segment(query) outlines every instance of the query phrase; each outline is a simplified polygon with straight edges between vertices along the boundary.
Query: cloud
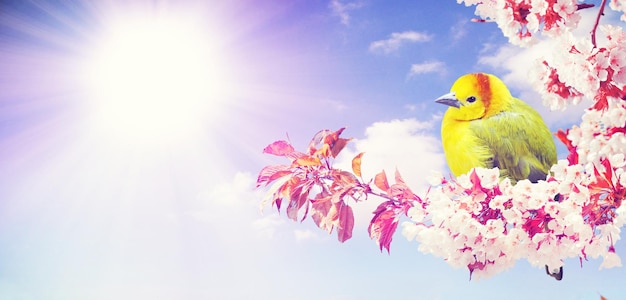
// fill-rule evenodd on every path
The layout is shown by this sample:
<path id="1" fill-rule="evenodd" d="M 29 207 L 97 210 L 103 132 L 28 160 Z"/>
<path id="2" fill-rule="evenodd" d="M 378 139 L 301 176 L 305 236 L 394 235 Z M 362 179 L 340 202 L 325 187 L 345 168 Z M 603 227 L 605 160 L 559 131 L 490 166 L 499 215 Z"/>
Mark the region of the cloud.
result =
<path id="1" fill-rule="evenodd" d="M 309 229 L 294 229 L 294 234 L 296 241 L 302 241 L 318 239 L 319 237 L 319 232 L 323 231 L 319 230 L 314 231 Z"/>
<path id="2" fill-rule="evenodd" d="M 468 26 L 469 21 L 470 20 L 464 17 L 460 19 L 459 20 L 459 21 L 450 28 L 450 35 L 454 41 L 458 41 L 459 40 L 467 35 L 467 31 L 466 27 Z"/>
<path id="3" fill-rule="evenodd" d="M 256 181 L 254 176 L 247 172 L 237 172 L 230 181 L 224 182 L 220 182 L 214 185 L 209 189 L 199 195 L 198 197 L 215 205 L 230 207 L 242 207 L 252 205 L 250 199 L 260 199 L 261 195 L 260 191 L 255 190 L 254 188 Z"/>
<path id="4" fill-rule="evenodd" d="M 444 63 L 440 61 L 426 61 L 426 62 L 414 64 L 412 65 L 407 76 L 412 77 L 421 74 L 434 73 L 445 74 L 447 71 Z"/>
<path id="5" fill-rule="evenodd" d="M 198 222 L 207 224 L 216 228 L 220 228 L 219 232 L 226 236 L 235 232 L 249 232 L 252 237 L 267 239 L 273 238 L 279 227 L 285 223 L 285 218 L 272 209 L 265 208 L 269 212 L 263 216 L 259 205 L 266 191 L 255 189 L 256 180 L 254 176 L 247 172 L 238 172 L 229 180 L 216 183 L 198 195 L 194 206 L 186 212 L 186 216 Z"/>
<path id="6" fill-rule="evenodd" d="M 279 227 L 285 223 L 285 218 L 276 213 L 271 214 L 255 220 L 252 223 L 252 227 L 254 232 L 256 232 L 257 237 L 268 239 L 273 238 L 275 234 Z"/>
<path id="7" fill-rule="evenodd" d="M 414 31 L 407 31 L 403 32 L 396 32 L 392 33 L 388 39 L 375 41 L 370 44 L 369 49 L 372 52 L 379 53 L 383 53 L 387 54 L 392 52 L 398 50 L 401 45 L 407 43 L 422 42 L 426 42 L 432 40 L 432 36 L 425 33 L 418 32 Z"/>
<path id="8" fill-rule="evenodd" d="M 362 172 L 365 182 L 383 170 L 386 172 L 391 183 L 396 169 L 400 172 L 403 178 L 416 194 L 423 196 L 428 186 L 427 179 L 435 173 L 444 173 L 446 166 L 440 139 L 438 134 L 433 134 L 433 129 L 438 132 L 439 121 L 435 118 L 425 121 L 421 121 L 413 118 L 372 123 L 365 131 L 365 138 L 353 141 L 354 147 L 344 150 L 336 162 L 336 167 L 347 170 L 351 170 L 351 159 L 360 152 L 366 152 L 362 158 Z M 369 223 L 373 211 L 381 201 L 375 197 L 371 197 L 366 201 L 353 206 L 357 226 L 365 226 Z M 355 231 L 361 230 L 355 227 Z"/>
<path id="9" fill-rule="evenodd" d="M 360 8 L 364 5 L 360 2 L 354 2 L 342 3 L 338 0 L 333 0 L 329 3 L 329 7 L 331 10 L 332 14 L 339 17 L 342 24 L 345 25 L 349 25 L 351 16 L 350 16 L 349 12 Z"/>

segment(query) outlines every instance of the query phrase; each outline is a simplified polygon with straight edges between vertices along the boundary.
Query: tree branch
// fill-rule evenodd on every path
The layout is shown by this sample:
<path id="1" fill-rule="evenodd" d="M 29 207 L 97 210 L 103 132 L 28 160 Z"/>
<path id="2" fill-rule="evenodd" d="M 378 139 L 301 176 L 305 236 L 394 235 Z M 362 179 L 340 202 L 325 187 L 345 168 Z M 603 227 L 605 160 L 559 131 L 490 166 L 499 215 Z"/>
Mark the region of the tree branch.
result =
<path id="1" fill-rule="evenodd" d="M 599 23 L 601 16 L 604 15 L 604 10 L 607 0 L 602 0 L 602 3 L 600 4 L 600 8 L 596 17 L 596 20 L 593 28 L 591 32 L 591 38 L 592 44 L 594 48 L 597 48 L 596 39 L 596 33 Z"/>

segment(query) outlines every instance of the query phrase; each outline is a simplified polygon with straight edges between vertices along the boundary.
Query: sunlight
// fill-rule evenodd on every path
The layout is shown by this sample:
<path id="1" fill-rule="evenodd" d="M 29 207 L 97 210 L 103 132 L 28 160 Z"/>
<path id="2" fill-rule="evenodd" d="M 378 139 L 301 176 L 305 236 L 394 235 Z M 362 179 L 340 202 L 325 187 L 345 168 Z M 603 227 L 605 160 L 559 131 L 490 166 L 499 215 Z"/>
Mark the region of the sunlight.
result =
<path id="1" fill-rule="evenodd" d="M 110 137 L 136 143 L 152 142 L 156 141 L 168 143 L 189 135 L 200 129 L 210 116 L 220 109 L 220 88 L 216 82 L 223 68 L 219 68 L 219 58 L 211 48 L 209 36 L 200 25 L 181 17 L 144 15 L 113 19 L 101 36 L 89 63 L 87 72 L 89 96 L 92 101 L 93 120 L 97 129 Z"/>

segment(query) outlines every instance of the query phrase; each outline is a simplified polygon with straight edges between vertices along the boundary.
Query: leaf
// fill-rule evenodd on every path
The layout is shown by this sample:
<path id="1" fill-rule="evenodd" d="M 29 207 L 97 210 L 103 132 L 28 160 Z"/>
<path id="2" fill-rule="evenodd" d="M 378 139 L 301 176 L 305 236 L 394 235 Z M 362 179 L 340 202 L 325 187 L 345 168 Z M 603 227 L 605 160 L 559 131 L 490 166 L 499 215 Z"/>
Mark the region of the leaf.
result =
<path id="1" fill-rule="evenodd" d="M 283 177 L 279 179 L 270 187 L 270 188 L 262 200 L 260 206 L 261 209 L 265 206 L 270 199 L 272 199 L 272 204 L 276 204 L 278 210 L 280 211 L 281 198 L 277 195 L 281 193 L 280 192 L 280 191 L 284 186 L 291 178 L 289 177 Z"/>
<path id="2" fill-rule="evenodd" d="M 565 144 L 569 152 L 567 156 L 567 159 L 570 166 L 578 164 L 578 154 L 576 148 L 577 147 L 573 145 L 571 140 L 569 140 L 567 136 L 569 132 L 569 128 L 565 131 L 559 129 L 557 133 L 555 134 L 558 139 Z"/>
<path id="3" fill-rule="evenodd" d="M 331 134 L 331 130 L 325 129 L 316 133 L 312 139 L 311 140 L 308 146 L 308 151 L 309 155 L 312 155 L 316 153 L 319 145 L 320 147 L 322 143 L 329 134 Z"/>
<path id="4" fill-rule="evenodd" d="M 598 110 L 604 110 L 608 109 L 608 97 L 617 98 L 622 98 L 623 91 L 619 88 L 613 84 L 606 81 L 600 82 L 600 87 L 599 92 L 595 95 L 594 100 L 597 102 L 593 105 L 593 109 Z"/>
<path id="5" fill-rule="evenodd" d="M 317 154 L 321 154 L 325 157 L 331 156 L 336 157 L 339 153 L 345 146 L 350 139 L 344 139 L 338 138 L 345 129 L 346 128 L 341 128 L 338 130 L 333 132 L 327 129 L 319 131 L 320 132 L 316 133 L 310 142 L 308 148 L 308 153 L 311 155 Z M 328 149 L 321 149 L 325 147 Z"/>
<path id="6" fill-rule="evenodd" d="M 292 173 L 289 166 L 285 165 L 270 165 L 272 166 L 267 166 L 262 169 L 259 173 L 257 180 L 257 188 L 261 186 L 263 183 L 268 184 L 275 180 L 284 176 Z"/>
<path id="7" fill-rule="evenodd" d="M 304 206 L 308 204 L 308 199 L 309 191 L 306 183 L 302 184 L 299 184 L 289 192 L 289 200 L 290 200 L 289 204 L 286 209 L 288 218 L 293 219 L 291 220 L 297 221 L 298 217 L 298 213 L 300 209 Z M 307 216 L 305 215 L 303 219 Z"/>
<path id="8" fill-rule="evenodd" d="M 380 204 L 374 212 L 374 216 L 371 221 L 368 230 L 371 239 L 375 240 L 382 252 L 385 248 L 389 254 L 390 249 L 390 245 L 398 224 L 398 218 L 395 209 L 396 207 L 392 201 L 387 201 Z"/>
<path id="9" fill-rule="evenodd" d="M 267 146 L 263 149 L 263 153 L 272 154 L 272 155 L 281 156 L 285 156 L 295 151 L 292 145 L 288 142 L 283 140 L 279 140 Z"/>
<path id="10" fill-rule="evenodd" d="M 330 145 L 334 145 L 339 139 L 340 134 L 345 130 L 345 126 L 344 128 L 341 128 L 334 132 L 330 133 L 325 136 L 324 135 L 323 142 L 326 144 Z"/>
<path id="11" fill-rule="evenodd" d="M 361 163 L 362 157 L 364 154 L 364 152 L 361 152 L 352 159 L 352 169 L 354 174 L 359 177 L 362 177 L 361 168 Z"/>
<path id="12" fill-rule="evenodd" d="M 470 181 L 472 184 L 472 188 L 466 191 L 471 195 L 475 195 L 484 192 L 484 190 L 481 184 L 481 179 L 478 175 L 475 169 L 472 169 L 472 170 L 469 177 Z"/>
<path id="13" fill-rule="evenodd" d="M 352 237 L 352 233 L 354 225 L 354 216 L 352 208 L 348 205 L 343 202 L 340 202 L 339 216 L 337 230 L 338 240 L 343 243 L 344 242 Z"/>
<path id="14" fill-rule="evenodd" d="M 358 185 L 358 180 L 355 176 L 355 175 L 347 171 L 333 169 L 329 172 L 332 177 L 334 182 L 333 185 L 335 185 L 341 189 L 341 190 L 345 190 L 350 189 Z"/>
<path id="15" fill-rule="evenodd" d="M 395 174 L 395 182 L 398 184 L 406 185 L 406 184 L 401 175 L 398 169 L 396 167 Z"/>
<path id="16" fill-rule="evenodd" d="M 383 170 L 375 176 L 375 178 L 374 182 L 377 187 L 383 191 L 385 191 L 385 192 L 389 190 L 389 186 L 386 175 L 385 171 Z"/>
<path id="17" fill-rule="evenodd" d="M 331 146 L 331 153 L 333 157 L 333 158 L 337 157 L 340 152 L 344 149 L 347 144 L 351 139 L 342 138 L 338 138 L 336 142 L 334 142 Z"/>
<path id="18" fill-rule="evenodd" d="M 328 144 L 324 144 L 312 155 L 316 156 L 320 156 L 325 158 L 330 156 L 331 154 L 330 146 Z"/>
<path id="19" fill-rule="evenodd" d="M 330 200 L 330 195 L 323 193 L 318 194 L 312 202 L 311 209 L 311 217 L 316 225 L 321 229 L 331 233 L 333 228 L 333 223 L 328 221 L 327 215 L 329 214 L 330 209 L 333 204 Z"/>
<path id="20" fill-rule="evenodd" d="M 299 166 L 317 166 L 321 165 L 321 162 L 319 158 L 318 157 L 306 156 L 304 157 L 299 158 L 293 163 Z"/>

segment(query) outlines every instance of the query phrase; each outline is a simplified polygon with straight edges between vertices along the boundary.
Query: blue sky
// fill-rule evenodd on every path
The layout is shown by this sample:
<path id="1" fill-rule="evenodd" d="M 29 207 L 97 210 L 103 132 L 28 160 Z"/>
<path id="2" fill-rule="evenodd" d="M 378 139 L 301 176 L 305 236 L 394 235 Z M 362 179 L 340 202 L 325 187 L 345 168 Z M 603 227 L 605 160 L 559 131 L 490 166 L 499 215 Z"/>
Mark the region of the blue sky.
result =
<path id="1" fill-rule="evenodd" d="M 0 299 L 363 299 L 386 298 L 434 299 L 599 299 L 601 294 L 612 300 L 626 298 L 625 269 L 598 270 L 600 260 L 567 260 L 564 280 L 557 282 L 523 260 L 508 271 L 485 280 L 469 281 L 467 269 L 453 269 L 440 259 L 417 252 L 417 245 L 396 234 L 390 254 L 380 252 L 365 230 L 377 199 L 356 207 L 357 220 L 353 239 L 343 245 L 308 221 L 293 223 L 270 207 L 259 209 L 264 190 L 253 190 L 257 172 L 265 165 L 281 162 L 260 152 L 271 141 L 288 138 L 301 149 L 318 129 L 348 127 L 344 134 L 356 139 L 336 164 L 347 167 L 352 155 L 365 150 L 363 166 L 365 177 L 397 166 L 409 184 L 422 194 L 431 172 L 447 173 L 439 138 L 439 124 L 444 108 L 433 103 L 461 74 L 477 71 L 491 72 L 503 78 L 513 92 L 539 109 L 553 131 L 576 124 L 585 105 L 558 112 L 549 112 L 531 90 L 526 76 L 533 59 L 550 48 L 549 40 L 530 50 L 509 46 L 495 24 L 470 23 L 474 9 L 451 1 L 239 1 L 83 1 L 2 1 L 0 9 Z M 596 8 L 584 12 L 579 35 L 590 32 Z M 126 36 L 131 44 L 119 47 L 111 42 L 136 31 L 141 34 Z M 152 40 L 141 30 L 162 25 Z M 620 23 L 609 10 L 602 23 Z M 177 52 L 181 45 L 192 45 L 196 50 Z M 624 248 L 617 242 L 618 255 L 626 257 Z M 176 64 L 166 63 L 174 52 Z M 168 31 L 183 22 L 183 29 Z M 166 35 L 172 42 L 157 39 Z"/>

